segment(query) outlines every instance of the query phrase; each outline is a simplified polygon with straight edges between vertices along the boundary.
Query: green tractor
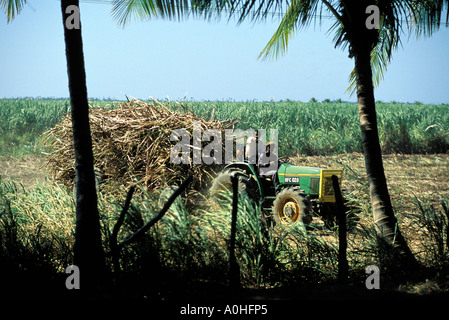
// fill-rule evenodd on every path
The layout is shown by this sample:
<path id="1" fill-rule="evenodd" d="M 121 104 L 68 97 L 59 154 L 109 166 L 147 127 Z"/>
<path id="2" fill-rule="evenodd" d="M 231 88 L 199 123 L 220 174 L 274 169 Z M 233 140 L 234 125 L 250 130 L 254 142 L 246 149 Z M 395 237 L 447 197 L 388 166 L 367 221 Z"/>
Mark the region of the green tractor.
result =
<path id="1" fill-rule="evenodd" d="M 329 170 L 320 168 L 295 166 L 289 163 L 280 162 L 277 172 L 278 183 L 276 187 L 271 179 L 258 175 L 258 166 L 245 162 L 235 162 L 226 166 L 220 174 L 214 179 L 210 192 L 211 196 L 218 196 L 223 190 L 232 190 L 232 178 L 237 177 L 239 192 L 246 194 L 257 203 L 261 204 L 263 214 L 266 221 L 273 221 L 277 224 L 302 222 L 309 225 L 313 216 L 320 216 L 324 223 L 329 226 L 334 224 L 336 202 L 331 177 L 336 174 L 341 185 L 342 170 Z"/>

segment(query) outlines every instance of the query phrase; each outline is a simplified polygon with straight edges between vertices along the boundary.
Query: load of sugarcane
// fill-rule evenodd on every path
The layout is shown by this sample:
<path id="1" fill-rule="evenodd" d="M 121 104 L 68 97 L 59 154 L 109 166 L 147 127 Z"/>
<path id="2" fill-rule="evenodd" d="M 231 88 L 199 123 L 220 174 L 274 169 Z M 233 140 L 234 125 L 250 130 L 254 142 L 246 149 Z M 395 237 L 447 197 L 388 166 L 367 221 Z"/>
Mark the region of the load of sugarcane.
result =
<path id="1" fill-rule="evenodd" d="M 94 159 L 95 170 L 101 174 L 105 184 L 113 188 L 119 185 L 127 188 L 132 185 L 137 185 L 145 186 L 149 191 L 169 185 L 179 185 L 188 175 L 194 175 L 193 187 L 199 189 L 203 187 L 208 177 L 212 177 L 217 169 L 216 166 L 192 162 L 192 157 L 188 157 L 188 163 L 172 163 L 170 154 L 175 143 L 170 138 L 173 132 L 178 129 L 187 130 L 191 136 L 195 126 L 202 130 L 213 129 L 223 132 L 227 129 L 232 128 L 236 122 L 231 120 L 221 121 L 210 119 L 205 119 L 193 113 L 181 103 L 162 103 L 155 100 L 151 102 L 146 102 L 133 99 L 111 107 L 91 107 L 89 113 Z M 45 144 L 49 147 L 48 160 L 49 170 L 54 179 L 69 187 L 73 187 L 75 176 L 75 165 L 73 144 L 71 114 L 69 113 L 63 117 L 59 123 L 45 134 Z"/>

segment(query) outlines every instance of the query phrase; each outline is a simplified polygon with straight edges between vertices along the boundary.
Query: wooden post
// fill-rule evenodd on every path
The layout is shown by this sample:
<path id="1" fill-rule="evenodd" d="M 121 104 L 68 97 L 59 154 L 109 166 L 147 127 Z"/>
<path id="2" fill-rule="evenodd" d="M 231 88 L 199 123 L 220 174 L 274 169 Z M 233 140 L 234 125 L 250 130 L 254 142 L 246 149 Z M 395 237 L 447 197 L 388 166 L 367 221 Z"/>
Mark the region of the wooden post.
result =
<path id="1" fill-rule="evenodd" d="M 343 200 L 338 179 L 339 178 L 333 174 L 332 179 L 333 187 L 336 201 L 337 211 L 337 219 L 339 230 L 339 242 L 338 265 L 338 281 L 341 283 L 346 283 L 348 276 L 348 265 L 346 253 L 347 247 L 347 241 L 346 218 L 346 214 L 344 209 Z"/>
<path id="2" fill-rule="evenodd" d="M 231 229 L 230 252 L 230 270 L 229 268 L 230 276 L 230 287 L 234 289 L 240 287 L 240 273 L 239 266 L 236 260 L 235 253 L 236 231 L 237 214 L 238 206 L 238 178 L 234 176 L 231 178 L 233 190 L 232 214 L 231 221 Z"/>

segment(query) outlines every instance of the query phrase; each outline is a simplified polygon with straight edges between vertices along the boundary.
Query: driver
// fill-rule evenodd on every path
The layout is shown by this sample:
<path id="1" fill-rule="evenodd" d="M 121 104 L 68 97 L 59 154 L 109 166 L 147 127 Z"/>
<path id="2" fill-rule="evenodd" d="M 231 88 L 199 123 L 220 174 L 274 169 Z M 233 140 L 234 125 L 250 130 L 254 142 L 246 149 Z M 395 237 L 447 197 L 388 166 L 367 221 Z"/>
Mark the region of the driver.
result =
<path id="1" fill-rule="evenodd" d="M 248 162 L 249 163 L 253 164 L 257 164 L 258 156 L 258 144 L 265 144 L 265 143 L 261 138 L 260 140 L 260 135 L 259 130 L 255 130 L 253 136 L 247 139 L 245 151 L 245 158 Z"/>
<path id="2" fill-rule="evenodd" d="M 259 170 L 259 176 L 266 178 L 271 178 L 275 188 L 277 187 L 279 183 L 277 174 L 278 166 L 278 156 L 276 153 L 277 148 L 275 142 L 270 142 L 266 144 L 266 151 L 260 155 L 258 160 Z"/>

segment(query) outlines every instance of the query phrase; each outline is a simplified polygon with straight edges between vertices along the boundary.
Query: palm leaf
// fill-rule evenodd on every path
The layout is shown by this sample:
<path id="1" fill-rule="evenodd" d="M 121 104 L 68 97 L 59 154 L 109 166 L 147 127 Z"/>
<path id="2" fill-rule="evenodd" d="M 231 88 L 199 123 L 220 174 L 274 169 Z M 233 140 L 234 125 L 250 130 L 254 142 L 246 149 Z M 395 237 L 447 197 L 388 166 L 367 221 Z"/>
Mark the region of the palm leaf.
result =
<path id="1" fill-rule="evenodd" d="M 141 20 L 162 17 L 160 18 L 175 19 L 180 19 L 185 16 L 189 15 L 191 9 L 189 0 L 114 0 L 112 12 L 113 18 L 123 26 L 129 22 L 132 18 Z"/>
<path id="2" fill-rule="evenodd" d="M 299 0 L 293 0 L 290 4 L 277 29 L 272 37 L 260 54 L 259 57 L 267 58 L 270 56 L 277 58 L 280 55 L 285 53 L 288 47 L 288 43 L 290 39 L 295 32 L 297 23 L 300 13 L 298 9 Z"/>
<path id="3" fill-rule="evenodd" d="M 26 0 L 0 0 L 0 9 L 5 12 L 5 13 L 7 17 L 7 21 L 10 22 L 15 18 L 16 14 L 19 14 L 26 3 Z"/>
<path id="4" fill-rule="evenodd" d="M 122 26 L 128 23 L 130 18 L 135 17 L 133 18 L 138 18 L 142 19 L 143 15 L 147 16 L 156 15 L 156 11 L 154 7 L 150 6 L 154 4 L 152 2 L 146 5 L 142 5 L 141 1 L 129 0 L 114 0 L 113 5 L 112 14 L 115 20 L 117 20 Z"/>
<path id="5" fill-rule="evenodd" d="M 302 0 L 293 0 L 287 9 L 276 31 L 266 46 L 260 54 L 259 58 L 263 57 L 265 59 L 270 57 L 277 58 L 282 55 L 287 51 L 289 41 L 300 27 L 305 27 L 310 24 L 311 21 L 322 15 L 316 15 L 320 1 L 316 0 L 310 0 L 306 1 Z"/>
<path id="6" fill-rule="evenodd" d="M 413 13 L 414 13 L 412 22 L 416 30 L 417 35 L 431 36 L 434 32 L 438 30 L 443 23 L 442 19 L 445 14 L 445 24 L 447 28 L 449 25 L 449 0 L 434 0 L 432 1 L 415 1 Z"/>
<path id="7" fill-rule="evenodd" d="M 283 9 L 285 5 L 288 5 L 289 1 L 283 0 L 191 0 L 192 8 L 195 12 L 204 16 L 209 19 L 213 17 L 228 16 L 229 19 L 237 17 L 239 23 L 240 23 L 248 19 L 256 22 L 263 21 L 269 17 L 275 17 L 283 13 Z"/>

